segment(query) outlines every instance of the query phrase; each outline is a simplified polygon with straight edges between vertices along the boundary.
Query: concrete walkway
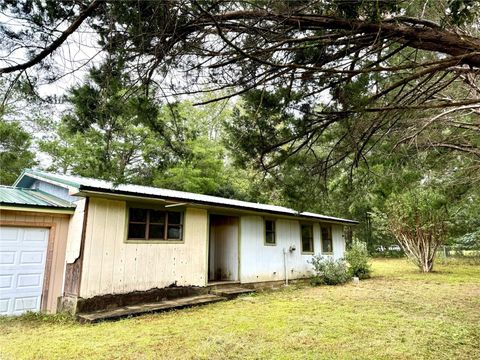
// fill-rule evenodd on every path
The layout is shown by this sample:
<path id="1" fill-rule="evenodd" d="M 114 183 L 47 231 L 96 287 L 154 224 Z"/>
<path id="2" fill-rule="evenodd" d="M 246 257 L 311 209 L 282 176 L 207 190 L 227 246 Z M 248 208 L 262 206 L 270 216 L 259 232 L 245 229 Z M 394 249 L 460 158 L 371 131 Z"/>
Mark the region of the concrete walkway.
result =
<path id="1" fill-rule="evenodd" d="M 122 318 L 144 314 L 183 308 L 187 307 L 213 303 L 227 300 L 227 298 L 225 297 L 212 294 L 205 294 L 196 296 L 186 297 L 158 302 L 133 305 L 108 310 L 98 311 L 90 313 L 82 313 L 77 315 L 78 320 L 82 323 L 93 323 L 108 320 L 117 320 Z"/>

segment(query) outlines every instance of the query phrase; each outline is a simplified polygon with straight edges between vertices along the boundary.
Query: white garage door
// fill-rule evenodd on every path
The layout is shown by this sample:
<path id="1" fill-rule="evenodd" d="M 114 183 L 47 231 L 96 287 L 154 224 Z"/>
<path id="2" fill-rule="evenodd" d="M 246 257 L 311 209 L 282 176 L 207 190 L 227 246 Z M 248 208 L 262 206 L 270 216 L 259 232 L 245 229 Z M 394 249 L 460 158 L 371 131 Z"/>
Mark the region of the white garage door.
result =
<path id="1" fill-rule="evenodd" d="M 0 227 L 0 315 L 18 315 L 27 311 L 39 311 L 40 309 L 46 259 L 49 233 L 49 229 L 43 228 L 15 227 Z"/>

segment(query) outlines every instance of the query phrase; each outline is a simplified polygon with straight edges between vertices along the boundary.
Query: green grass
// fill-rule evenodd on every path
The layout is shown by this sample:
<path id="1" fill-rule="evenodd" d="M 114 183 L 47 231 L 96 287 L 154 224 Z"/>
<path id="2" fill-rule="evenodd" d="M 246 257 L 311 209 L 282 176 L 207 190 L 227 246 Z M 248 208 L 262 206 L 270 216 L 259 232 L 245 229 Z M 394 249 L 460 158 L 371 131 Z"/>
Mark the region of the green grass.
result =
<path id="1" fill-rule="evenodd" d="M 0 359 L 158 359 L 333 359 L 480 359 L 480 267 L 461 263 L 438 265 L 434 274 L 420 274 L 413 265 L 401 259 L 375 260 L 373 262 L 374 277 L 356 286 L 352 284 L 334 287 L 295 287 L 243 297 L 231 301 L 194 308 L 92 325 L 81 325 L 66 317 L 58 316 L 31 315 L 14 319 L 9 318 L 0 320 Z"/>

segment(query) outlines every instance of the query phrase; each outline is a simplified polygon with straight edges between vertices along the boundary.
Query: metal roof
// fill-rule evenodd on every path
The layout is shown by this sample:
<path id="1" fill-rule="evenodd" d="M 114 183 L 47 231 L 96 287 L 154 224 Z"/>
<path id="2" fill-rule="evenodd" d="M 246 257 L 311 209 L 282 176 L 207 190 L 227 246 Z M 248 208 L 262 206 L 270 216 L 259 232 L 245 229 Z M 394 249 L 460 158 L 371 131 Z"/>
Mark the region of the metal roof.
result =
<path id="1" fill-rule="evenodd" d="M 74 193 L 91 192 L 98 192 L 121 195 L 129 195 L 155 198 L 178 201 L 187 201 L 191 203 L 225 207 L 286 215 L 291 216 L 296 216 L 304 218 L 312 218 L 327 221 L 344 223 L 349 224 L 358 224 L 358 221 L 307 212 L 301 212 L 285 207 L 244 201 L 194 193 L 130 184 L 115 184 L 109 181 L 102 180 L 70 175 L 58 174 L 49 173 L 35 170 L 25 170 L 15 183 L 14 186 L 21 186 L 30 182 L 32 178 L 42 180 L 71 189 Z"/>
<path id="2" fill-rule="evenodd" d="M 0 205 L 19 206 L 32 207 L 55 208 L 63 209 L 68 208 L 76 208 L 73 204 L 36 189 L 19 188 L 7 186 L 0 186 Z"/>

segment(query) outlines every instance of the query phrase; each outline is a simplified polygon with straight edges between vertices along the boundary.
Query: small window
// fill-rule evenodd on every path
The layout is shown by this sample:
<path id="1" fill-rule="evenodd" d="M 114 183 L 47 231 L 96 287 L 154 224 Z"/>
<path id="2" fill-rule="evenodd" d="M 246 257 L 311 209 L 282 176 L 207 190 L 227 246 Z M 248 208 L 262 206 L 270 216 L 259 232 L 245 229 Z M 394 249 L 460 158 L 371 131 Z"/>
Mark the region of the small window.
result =
<path id="1" fill-rule="evenodd" d="M 313 239 L 313 225 L 309 224 L 302 224 L 301 227 L 301 231 L 302 253 L 312 253 L 314 252 Z"/>
<path id="2" fill-rule="evenodd" d="M 323 225 L 321 226 L 322 246 L 322 253 L 327 254 L 332 254 L 333 252 L 332 230 L 332 227 L 328 225 Z"/>
<path id="3" fill-rule="evenodd" d="M 183 214 L 180 212 L 167 212 L 159 210 L 138 208 L 129 208 L 128 235 L 128 240 L 148 240 L 157 241 L 178 240 L 182 240 L 183 221 Z"/>
<path id="4" fill-rule="evenodd" d="M 265 220 L 265 244 L 268 245 L 274 245 L 276 244 L 275 225 L 275 221 L 273 220 Z"/>

